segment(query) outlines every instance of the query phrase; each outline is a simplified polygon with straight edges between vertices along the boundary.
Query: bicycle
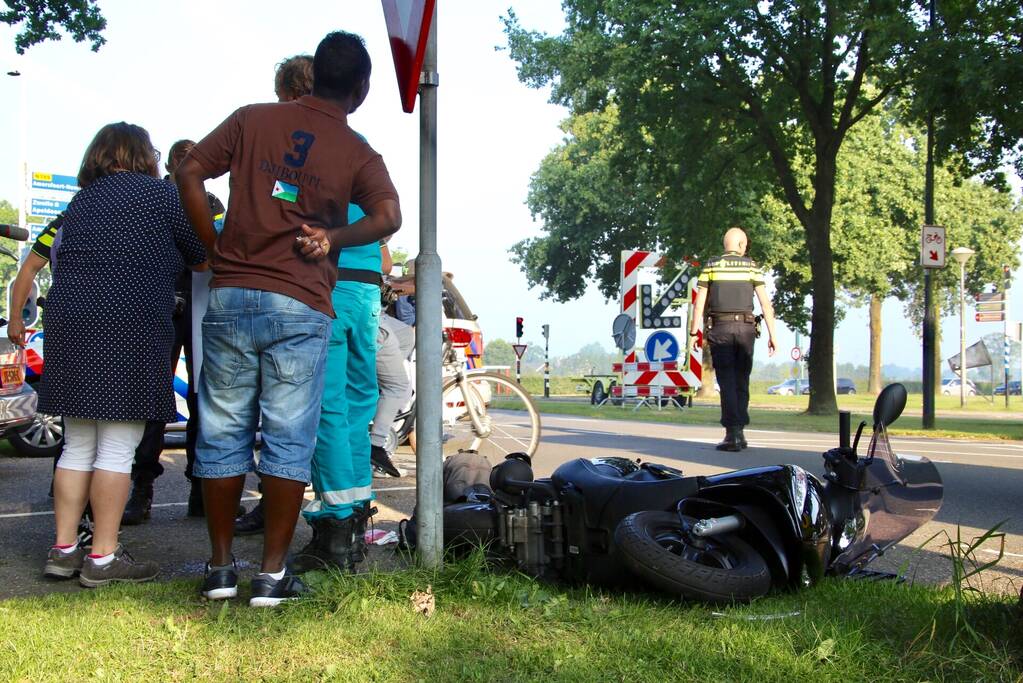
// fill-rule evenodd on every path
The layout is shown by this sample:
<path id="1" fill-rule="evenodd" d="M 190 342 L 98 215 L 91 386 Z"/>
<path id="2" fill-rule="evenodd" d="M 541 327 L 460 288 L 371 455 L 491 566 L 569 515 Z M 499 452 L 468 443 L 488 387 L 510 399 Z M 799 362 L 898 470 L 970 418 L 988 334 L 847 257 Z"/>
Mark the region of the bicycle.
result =
<path id="1" fill-rule="evenodd" d="M 520 384 L 508 377 L 491 371 L 468 369 L 457 350 L 466 347 L 471 341 L 471 331 L 459 328 L 445 329 L 442 356 L 442 366 L 445 379 L 442 385 L 443 452 L 445 456 L 472 449 L 496 462 L 513 452 L 523 452 L 532 457 L 538 448 L 541 426 L 539 413 L 533 400 Z M 415 452 L 415 420 L 416 400 L 415 395 L 409 406 L 396 416 L 392 433 L 396 444 L 407 439 Z"/>

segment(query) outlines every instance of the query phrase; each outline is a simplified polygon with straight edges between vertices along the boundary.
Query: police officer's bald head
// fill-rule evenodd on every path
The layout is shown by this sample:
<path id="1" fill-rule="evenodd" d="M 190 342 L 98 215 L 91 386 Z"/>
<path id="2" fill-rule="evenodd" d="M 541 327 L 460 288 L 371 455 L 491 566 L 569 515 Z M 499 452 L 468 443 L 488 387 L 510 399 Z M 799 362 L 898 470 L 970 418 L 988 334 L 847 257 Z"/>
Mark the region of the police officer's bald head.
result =
<path id="1" fill-rule="evenodd" d="M 727 251 L 737 252 L 739 254 L 745 254 L 748 242 L 747 234 L 741 229 L 737 227 L 732 227 L 725 233 L 723 241 L 724 250 Z"/>

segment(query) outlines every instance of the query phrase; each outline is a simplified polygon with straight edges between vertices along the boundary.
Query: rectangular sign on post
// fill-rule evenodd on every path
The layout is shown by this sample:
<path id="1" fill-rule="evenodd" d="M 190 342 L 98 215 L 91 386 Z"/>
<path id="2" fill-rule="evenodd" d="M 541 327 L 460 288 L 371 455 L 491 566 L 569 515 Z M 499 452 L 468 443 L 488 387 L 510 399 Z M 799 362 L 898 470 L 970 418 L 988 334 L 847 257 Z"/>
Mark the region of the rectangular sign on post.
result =
<path id="1" fill-rule="evenodd" d="M 941 226 L 923 225 L 921 233 L 921 248 L 920 265 L 925 268 L 941 268 L 945 267 L 946 249 L 945 228 Z"/>

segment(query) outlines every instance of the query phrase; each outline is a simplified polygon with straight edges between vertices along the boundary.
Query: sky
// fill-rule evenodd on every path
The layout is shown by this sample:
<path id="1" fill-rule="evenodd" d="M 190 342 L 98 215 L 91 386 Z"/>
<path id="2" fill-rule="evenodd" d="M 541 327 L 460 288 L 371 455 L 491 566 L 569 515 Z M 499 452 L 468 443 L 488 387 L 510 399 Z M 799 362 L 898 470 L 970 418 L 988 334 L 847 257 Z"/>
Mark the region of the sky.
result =
<path id="1" fill-rule="evenodd" d="M 415 255 L 418 248 L 418 111 L 406 115 L 401 108 L 381 6 L 374 0 L 293 0 L 285 4 L 263 0 L 140 2 L 136 0 L 101 0 L 107 43 L 96 53 L 69 38 L 31 47 L 24 59 L 15 55 L 13 27 L 0 26 L 0 129 L 6 133 L 0 152 L 0 198 L 17 203 L 22 168 L 19 138 L 24 135 L 29 170 L 75 175 L 86 146 L 101 125 L 122 119 L 146 127 L 163 153 L 179 138 L 200 139 L 240 105 L 273 100 L 273 66 L 287 56 L 312 52 L 327 31 L 341 28 L 364 36 L 374 65 L 370 95 L 349 121 L 383 155 L 400 194 L 405 224 L 391 243 Z M 444 269 L 453 272 L 459 289 L 478 317 L 486 338 L 513 338 L 515 316 L 525 318 L 525 339 L 539 342 L 541 324 L 551 325 L 550 354 L 566 355 L 595 340 L 611 350 L 611 322 L 619 308 L 617 301 L 607 302 L 593 287 L 579 300 L 564 304 L 543 300 L 510 257 L 508 248 L 522 239 L 542 234 L 542 225 L 533 220 L 525 204 L 530 177 L 544 156 L 564 139 L 559 126 L 568 111 L 548 102 L 549 92 L 521 85 L 504 45 L 501 18 L 510 3 L 524 27 L 554 33 L 564 27 L 560 4 L 551 0 L 505 0 L 501 3 L 439 0 L 438 247 Z M 920 367 L 921 348 L 898 302 L 889 300 L 884 307 L 883 363 Z M 866 365 L 869 355 L 867 311 L 851 309 L 836 331 L 839 361 Z M 958 353 L 958 316 L 943 320 L 942 357 Z M 1001 329 L 999 323 L 975 324 L 968 308 L 967 343 Z M 773 360 L 787 357 L 795 336 L 783 325 L 778 326 L 780 352 Z M 1023 289 L 1010 299 L 1013 320 L 1023 320 Z M 227 176 L 208 183 L 208 188 L 227 202 Z M 766 335 L 758 343 L 757 358 L 767 360 Z M 1 75 L 14 68 L 23 73 L 18 79 Z M 20 114 L 22 101 L 27 105 L 27 125 Z"/>

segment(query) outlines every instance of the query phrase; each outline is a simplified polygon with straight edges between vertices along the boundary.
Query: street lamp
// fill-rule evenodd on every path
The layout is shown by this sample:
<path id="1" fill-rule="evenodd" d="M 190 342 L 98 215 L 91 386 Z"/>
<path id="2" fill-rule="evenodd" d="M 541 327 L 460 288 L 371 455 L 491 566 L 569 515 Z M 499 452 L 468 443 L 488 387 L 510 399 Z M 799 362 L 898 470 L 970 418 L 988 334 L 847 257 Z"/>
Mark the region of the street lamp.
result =
<path id="1" fill-rule="evenodd" d="M 966 399 L 966 371 L 965 367 L 966 361 L 965 308 L 965 263 L 975 254 L 974 250 L 964 247 L 957 247 L 950 252 L 960 266 L 960 361 L 959 366 L 961 407 L 965 407 Z"/>
<path id="2" fill-rule="evenodd" d="M 27 87 L 21 71 L 16 68 L 5 72 L 8 77 L 19 79 L 20 97 L 20 143 L 19 174 L 20 178 L 18 200 L 18 216 L 19 226 L 24 227 L 27 222 L 26 206 L 27 202 L 27 116 Z"/>

